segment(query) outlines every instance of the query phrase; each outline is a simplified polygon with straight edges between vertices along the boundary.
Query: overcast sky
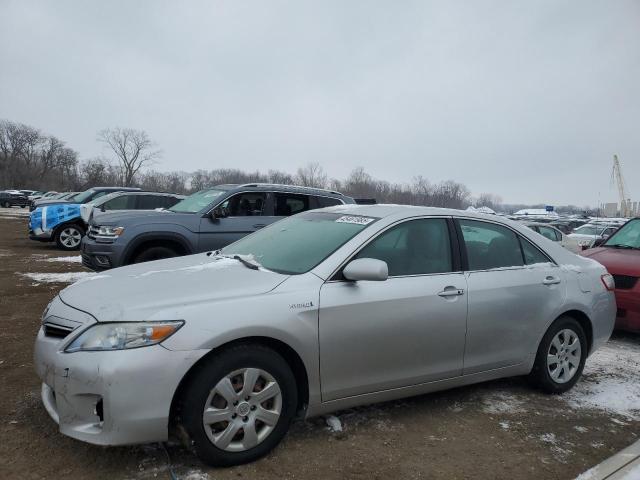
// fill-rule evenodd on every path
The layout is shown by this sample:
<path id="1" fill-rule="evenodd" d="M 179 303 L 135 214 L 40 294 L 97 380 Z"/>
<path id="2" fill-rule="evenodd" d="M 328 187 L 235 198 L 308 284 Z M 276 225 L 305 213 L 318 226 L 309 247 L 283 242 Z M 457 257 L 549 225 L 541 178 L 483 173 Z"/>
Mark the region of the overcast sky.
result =
<path id="1" fill-rule="evenodd" d="M 270 168 L 291 171 L 310 161 L 320 161 L 331 177 L 343 178 L 358 165 L 377 178 L 405 182 L 420 174 L 434 181 L 450 179 L 465 183 L 474 194 L 491 191 L 510 203 L 587 204 L 618 200 L 610 181 L 612 154 L 619 153 L 632 197 L 640 201 L 640 2 L 636 1 L 411 1 L 156 1 L 62 1 L 0 0 L 0 117 L 29 124 L 57 136 L 79 151 L 82 159 L 109 154 L 96 140 L 96 132 L 106 127 L 121 126 L 145 129 L 164 152 L 157 170 L 191 170 L 227 167 L 266 171 Z"/>

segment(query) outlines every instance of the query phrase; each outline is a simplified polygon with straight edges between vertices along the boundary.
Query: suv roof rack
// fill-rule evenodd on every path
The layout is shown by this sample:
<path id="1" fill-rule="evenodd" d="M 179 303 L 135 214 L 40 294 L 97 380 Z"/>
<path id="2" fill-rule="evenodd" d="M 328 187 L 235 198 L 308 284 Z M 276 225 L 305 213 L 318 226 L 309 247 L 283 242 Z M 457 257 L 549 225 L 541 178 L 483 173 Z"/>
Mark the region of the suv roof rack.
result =
<path id="1" fill-rule="evenodd" d="M 286 188 L 304 190 L 321 192 L 330 193 L 343 196 L 343 194 L 339 192 L 332 190 L 315 187 L 309 187 L 296 185 L 286 184 L 279 184 L 267 183 L 255 182 L 239 185 L 237 186 L 241 188 L 256 187 L 271 187 Z"/>

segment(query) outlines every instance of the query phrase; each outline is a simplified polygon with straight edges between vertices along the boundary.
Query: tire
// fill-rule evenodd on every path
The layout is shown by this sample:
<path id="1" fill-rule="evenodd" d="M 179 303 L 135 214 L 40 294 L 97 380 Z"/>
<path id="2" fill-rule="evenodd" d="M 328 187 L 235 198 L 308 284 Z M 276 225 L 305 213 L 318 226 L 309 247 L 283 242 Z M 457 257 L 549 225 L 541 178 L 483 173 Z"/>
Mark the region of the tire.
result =
<path id="1" fill-rule="evenodd" d="M 64 251 L 79 250 L 82 238 L 85 234 L 85 229 L 76 224 L 69 224 L 59 227 L 54 235 L 54 239 L 58 247 Z"/>
<path id="2" fill-rule="evenodd" d="M 2 203 L 2 207 L 6 208 L 10 208 L 11 207 L 11 203 L 8 201 L 6 201 Z"/>
<path id="3" fill-rule="evenodd" d="M 183 393 L 179 420 L 189 435 L 198 457 L 204 462 L 212 466 L 225 467 L 251 462 L 265 455 L 278 445 L 287 432 L 297 409 L 297 390 L 295 377 L 287 363 L 277 352 L 260 345 L 237 345 L 206 359 L 189 382 Z M 213 418 L 222 421 L 205 426 L 205 408 L 216 414 Z M 257 378 L 247 398 L 243 388 L 246 378 Z M 261 401 L 260 392 L 268 392 L 266 398 Z M 223 391 L 230 401 L 222 397 L 218 391 Z M 247 432 L 255 432 L 255 436 L 247 437 Z M 223 389 L 224 385 L 234 390 Z"/>
<path id="4" fill-rule="evenodd" d="M 20 208 L 24 208 L 27 206 L 25 205 L 21 205 Z"/>
<path id="5" fill-rule="evenodd" d="M 548 329 L 539 345 L 533 369 L 529 376 L 531 383 L 545 392 L 553 394 L 563 393 L 571 389 L 579 379 L 583 370 L 588 352 L 588 346 L 586 336 L 582 327 L 574 318 L 567 316 L 560 316 Z"/>
<path id="6" fill-rule="evenodd" d="M 149 261 L 157 260 L 179 256 L 177 252 L 171 248 L 162 246 L 154 246 L 144 250 L 136 255 L 133 263 L 141 263 Z"/>

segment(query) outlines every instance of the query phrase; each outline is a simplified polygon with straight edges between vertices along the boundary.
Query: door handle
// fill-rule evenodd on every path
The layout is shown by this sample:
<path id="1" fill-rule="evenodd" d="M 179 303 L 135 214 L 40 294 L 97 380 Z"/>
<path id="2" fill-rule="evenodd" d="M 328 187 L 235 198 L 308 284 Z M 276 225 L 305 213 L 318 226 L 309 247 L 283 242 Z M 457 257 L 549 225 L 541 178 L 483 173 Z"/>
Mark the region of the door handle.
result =
<path id="1" fill-rule="evenodd" d="M 438 293 L 438 296 L 442 297 L 446 297 L 459 296 L 464 294 L 464 289 L 459 289 L 454 288 L 450 289 L 446 289 Z"/>
<path id="2" fill-rule="evenodd" d="M 561 282 L 561 279 L 557 277 L 551 276 L 547 276 L 543 281 L 542 283 L 545 285 L 549 285 L 558 284 Z"/>
<path id="3" fill-rule="evenodd" d="M 255 224 L 254 223 L 253 228 L 258 229 L 262 228 L 266 226 L 266 224 Z"/>

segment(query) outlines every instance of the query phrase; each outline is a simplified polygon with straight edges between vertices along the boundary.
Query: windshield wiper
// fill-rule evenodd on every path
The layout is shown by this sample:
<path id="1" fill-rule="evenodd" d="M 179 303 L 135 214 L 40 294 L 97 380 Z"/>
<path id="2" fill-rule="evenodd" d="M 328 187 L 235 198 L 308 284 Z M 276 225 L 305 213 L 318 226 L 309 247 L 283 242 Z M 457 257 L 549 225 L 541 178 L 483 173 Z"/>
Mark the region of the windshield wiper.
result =
<path id="1" fill-rule="evenodd" d="M 258 270 L 262 266 L 253 260 L 248 259 L 247 256 L 235 254 L 236 255 L 219 255 L 224 258 L 229 258 L 237 260 L 247 267 L 253 270 Z M 217 251 L 212 253 L 217 256 L 219 251 Z"/>

